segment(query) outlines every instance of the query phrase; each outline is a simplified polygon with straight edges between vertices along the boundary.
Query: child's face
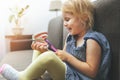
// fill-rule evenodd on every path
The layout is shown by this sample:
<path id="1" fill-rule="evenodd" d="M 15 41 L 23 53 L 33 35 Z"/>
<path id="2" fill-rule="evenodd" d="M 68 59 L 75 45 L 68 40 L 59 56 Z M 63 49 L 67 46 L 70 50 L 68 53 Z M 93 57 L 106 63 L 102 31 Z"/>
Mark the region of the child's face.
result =
<path id="1" fill-rule="evenodd" d="M 83 33 L 85 29 L 85 27 L 82 23 L 81 19 L 77 17 L 72 15 L 73 14 L 68 13 L 64 13 L 63 16 L 64 21 L 64 25 L 68 30 L 71 35 L 80 35 L 82 31 Z"/>

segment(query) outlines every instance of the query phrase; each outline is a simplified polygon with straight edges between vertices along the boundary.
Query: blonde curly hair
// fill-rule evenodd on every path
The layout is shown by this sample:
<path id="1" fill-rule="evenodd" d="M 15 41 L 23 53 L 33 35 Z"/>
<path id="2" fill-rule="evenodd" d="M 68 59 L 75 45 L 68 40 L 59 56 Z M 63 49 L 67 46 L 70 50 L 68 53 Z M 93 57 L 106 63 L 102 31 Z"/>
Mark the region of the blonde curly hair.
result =
<path id="1" fill-rule="evenodd" d="M 88 0 L 67 0 L 63 3 L 62 8 L 62 13 L 67 13 L 65 12 L 70 13 L 74 14 L 73 15 L 78 17 L 81 18 L 82 14 L 86 14 L 87 15 L 87 19 L 88 19 L 86 22 L 87 28 L 92 28 L 93 26 L 94 21 L 93 17 L 94 13 L 94 7 L 92 3 L 93 2 L 91 2 Z"/>

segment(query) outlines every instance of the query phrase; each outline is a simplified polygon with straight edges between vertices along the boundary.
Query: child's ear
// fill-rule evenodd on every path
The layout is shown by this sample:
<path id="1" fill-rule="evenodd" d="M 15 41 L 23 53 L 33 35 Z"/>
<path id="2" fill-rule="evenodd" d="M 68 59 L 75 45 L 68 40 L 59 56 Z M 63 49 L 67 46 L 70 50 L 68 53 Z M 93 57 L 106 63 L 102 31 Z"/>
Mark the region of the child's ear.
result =
<path id="1" fill-rule="evenodd" d="M 88 22 L 88 16 L 85 12 L 82 16 L 82 20 L 86 22 L 87 20 Z"/>

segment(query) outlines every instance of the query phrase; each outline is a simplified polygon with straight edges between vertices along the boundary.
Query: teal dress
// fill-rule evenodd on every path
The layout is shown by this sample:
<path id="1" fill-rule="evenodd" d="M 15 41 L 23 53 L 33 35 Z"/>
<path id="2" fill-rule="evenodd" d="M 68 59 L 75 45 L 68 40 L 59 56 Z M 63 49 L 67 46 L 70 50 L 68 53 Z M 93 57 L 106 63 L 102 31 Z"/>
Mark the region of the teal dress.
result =
<path id="1" fill-rule="evenodd" d="M 83 74 L 77 70 L 68 63 L 66 62 L 67 67 L 66 76 L 66 80 L 109 80 L 109 79 L 108 75 L 111 63 L 111 56 L 109 43 L 106 38 L 102 33 L 96 32 L 92 30 L 90 30 L 85 34 L 84 39 L 84 44 L 82 46 L 76 47 L 75 45 L 76 41 L 74 37 L 75 36 L 69 35 L 68 36 L 66 42 L 67 43 L 66 47 L 66 51 L 71 54 L 78 59 L 84 62 L 86 62 L 86 44 L 87 46 L 86 42 L 88 39 L 92 39 L 96 41 L 100 46 L 102 50 L 101 62 L 100 65 L 99 70 L 96 77 L 94 79 L 87 76 Z"/>

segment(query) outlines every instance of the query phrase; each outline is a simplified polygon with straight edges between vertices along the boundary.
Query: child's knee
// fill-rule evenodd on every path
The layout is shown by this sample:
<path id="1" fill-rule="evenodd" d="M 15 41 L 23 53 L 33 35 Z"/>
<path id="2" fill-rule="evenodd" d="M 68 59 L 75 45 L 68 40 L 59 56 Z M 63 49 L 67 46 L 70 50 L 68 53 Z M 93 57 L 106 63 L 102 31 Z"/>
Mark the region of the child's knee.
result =
<path id="1" fill-rule="evenodd" d="M 57 57 L 55 53 L 51 51 L 48 51 L 42 54 L 45 55 L 46 59 L 45 57 L 46 64 L 47 62 L 48 64 L 53 62 L 56 61 Z"/>

